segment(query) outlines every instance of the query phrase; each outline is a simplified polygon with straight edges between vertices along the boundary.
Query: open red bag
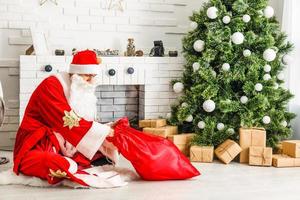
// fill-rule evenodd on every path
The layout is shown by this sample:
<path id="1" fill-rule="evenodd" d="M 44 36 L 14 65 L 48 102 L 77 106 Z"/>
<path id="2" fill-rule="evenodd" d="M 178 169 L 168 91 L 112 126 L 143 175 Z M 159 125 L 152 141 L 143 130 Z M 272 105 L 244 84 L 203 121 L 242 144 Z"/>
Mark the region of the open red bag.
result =
<path id="1" fill-rule="evenodd" d="M 135 169 L 142 179 L 147 180 L 178 180 L 191 178 L 200 175 L 199 172 L 172 142 L 164 138 L 158 136 L 147 134 L 130 127 L 127 118 L 122 118 L 117 123 L 114 130 L 115 132 L 113 137 L 107 139 L 114 144 L 122 155 L 131 162 Z"/>

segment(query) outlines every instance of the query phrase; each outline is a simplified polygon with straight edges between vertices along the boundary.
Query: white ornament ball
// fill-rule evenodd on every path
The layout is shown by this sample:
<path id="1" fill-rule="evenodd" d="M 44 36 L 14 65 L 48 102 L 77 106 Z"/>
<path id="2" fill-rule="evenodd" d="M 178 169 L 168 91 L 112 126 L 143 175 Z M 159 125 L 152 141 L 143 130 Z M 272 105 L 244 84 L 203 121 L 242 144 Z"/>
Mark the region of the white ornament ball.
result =
<path id="1" fill-rule="evenodd" d="M 276 57 L 276 52 L 272 49 L 268 48 L 270 49 L 266 49 L 263 53 L 263 56 L 264 60 L 268 61 L 269 62 L 273 61 Z"/>
<path id="2" fill-rule="evenodd" d="M 263 80 L 267 81 L 271 79 L 271 78 L 270 74 L 266 74 L 263 76 Z"/>
<path id="3" fill-rule="evenodd" d="M 284 74 L 285 73 L 281 72 L 277 75 L 277 79 L 280 80 L 284 80 Z"/>
<path id="4" fill-rule="evenodd" d="M 193 71 L 195 72 L 200 68 L 200 64 L 198 62 L 194 62 L 196 63 L 193 63 L 192 68 L 193 66 Z"/>
<path id="5" fill-rule="evenodd" d="M 231 20 L 231 17 L 229 16 L 224 16 L 222 19 L 223 23 L 225 24 L 229 24 Z"/>
<path id="6" fill-rule="evenodd" d="M 274 89 L 278 89 L 279 88 L 279 84 L 278 83 L 274 83 Z"/>
<path id="7" fill-rule="evenodd" d="M 197 40 L 196 42 L 195 40 L 193 47 L 195 50 L 195 51 L 200 52 L 204 50 L 205 42 L 201 40 Z"/>
<path id="8" fill-rule="evenodd" d="M 218 9 L 217 8 L 213 6 L 213 7 L 208 8 L 207 10 L 207 14 L 208 18 L 213 19 L 217 18 L 218 14 L 217 16 Z"/>
<path id="9" fill-rule="evenodd" d="M 264 86 L 260 83 L 257 83 L 255 86 L 255 90 L 258 91 L 262 91 L 263 87 Z"/>
<path id="10" fill-rule="evenodd" d="M 244 37 L 243 33 L 239 32 L 235 32 L 231 37 L 231 39 L 233 43 L 238 45 L 243 43 L 244 41 Z"/>
<path id="11" fill-rule="evenodd" d="M 242 104 L 246 104 L 248 101 L 248 97 L 246 96 L 242 96 L 240 99 L 240 100 Z"/>
<path id="12" fill-rule="evenodd" d="M 247 57 L 251 56 L 251 51 L 249 49 L 245 49 L 243 52 L 243 56 L 246 57 Z"/>
<path id="13" fill-rule="evenodd" d="M 222 123 L 218 123 L 217 125 L 217 129 L 220 131 L 224 129 L 225 127 L 226 126 Z"/>
<path id="14" fill-rule="evenodd" d="M 170 119 L 171 117 L 171 113 L 167 113 L 166 116 L 167 119 Z"/>
<path id="15" fill-rule="evenodd" d="M 189 105 L 185 102 L 184 102 L 180 105 L 183 107 L 187 107 Z"/>
<path id="16" fill-rule="evenodd" d="M 213 69 L 212 72 L 213 77 L 216 77 L 217 75 L 217 74 Z"/>
<path id="17" fill-rule="evenodd" d="M 284 55 L 282 59 L 283 64 L 288 65 L 290 65 L 292 62 L 292 57 L 289 55 Z"/>
<path id="18" fill-rule="evenodd" d="M 213 112 L 215 109 L 215 102 L 211 100 L 207 100 L 205 101 L 204 101 L 203 105 L 203 109 L 207 112 Z"/>
<path id="19" fill-rule="evenodd" d="M 224 63 L 222 66 L 222 70 L 225 71 L 229 71 L 230 69 L 230 65 L 228 63 Z"/>
<path id="20" fill-rule="evenodd" d="M 194 116 L 190 115 L 184 120 L 187 122 L 192 122 L 193 121 L 193 117 Z"/>
<path id="21" fill-rule="evenodd" d="M 192 21 L 190 24 L 191 29 L 193 30 L 197 28 L 198 26 L 197 22 Z"/>
<path id="22" fill-rule="evenodd" d="M 287 127 L 288 124 L 287 121 L 282 121 L 281 124 L 283 127 Z"/>
<path id="23" fill-rule="evenodd" d="M 179 93 L 183 91 L 184 87 L 184 85 L 180 82 L 178 82 L 173 85 L 173 89 L 175 93 Z"/>
<path id="24" fill-rule="evenodd" d="M 199 129 L 204 129 L 205 127 L 205 122 L 203 121 L 199 121 L 198 124 L 197 124 Z"/>
<path id="25" fill-rule="evenodd" d="M 264 10 L 263 12 L 265 17 L 268 18 L 270 18 L 274 16 L 274 10 L 271 6 L 267 6 Z"/>
<path id="26" fill-rule="evenodd" d="M 233 128 L 229 128 L 228 130 L 227 128 L 227 132 L 230 134 L 234 134 L 234 132 L 235 132 Z"/>
<path id="27" fill-rule="evenodd" d="M 264 71 L 268 73 L 269 72 L 271 71 L 271 66 L 269 65 L 265 65 L 264 67 Z"/>
<path id="28" fill-rule="evenodd" d="M 264 116 L 262 120 L 264 124 L 269 124 L 271 122 L 271 118 L 268 116 Z"/>
<path id="29" fill-rule="evenodd" d="M 246 23 L 250 22 L 251 18 L 248 14 L 242 16 L 244 17 L 242 18 L 245 23 Z"/>

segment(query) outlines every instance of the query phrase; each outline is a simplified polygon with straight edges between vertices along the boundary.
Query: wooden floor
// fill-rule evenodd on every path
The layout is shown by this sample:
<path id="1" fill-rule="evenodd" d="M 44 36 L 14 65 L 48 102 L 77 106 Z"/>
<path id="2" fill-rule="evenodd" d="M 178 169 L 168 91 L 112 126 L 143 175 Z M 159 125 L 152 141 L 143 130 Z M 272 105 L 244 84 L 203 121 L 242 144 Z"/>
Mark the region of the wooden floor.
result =
<path id="1" fill-rule="evenodd" d="M 58 200 L 62 199 L 67 200 L 88 200 L 92 199 L 99 200 L 106 200 L 110 199 L 123 200 L 169 200 L 193 200 L 191 199 L 204 200 L 208 199 L 211 200 L 248 200 L 252 199 L 259 200 L 265 200 L 269 199 L 276 200 L 296 200 L 300 199 L 300 168 L 293 168 L 279 169 L 271 167 L 252 167 L 236 163 L 225 165 L 216 161 L 212 164 L 194 163 L 197 168 L 201 171 L 202 175 L 195 180 L 179 181 L 150 182 L 144 181 L 138 181 L 132 182 L 127 186 L 115 189 L 80 189 L 58 188 L 38 188 L 23 186 L 0 186 L 0 200 L 9 200 L 13 199 L 30 200 L 40 199 L 45 200 Z M 0 171 L 4 170 L 10 167 L 11 163 L 9 164 L 0 166 Z M 0 156 L 7 155 L 11 157 L 11 152 L 0 152 Z M 120 165 L 131 167 L 127 162 L 123 160 Z"/>

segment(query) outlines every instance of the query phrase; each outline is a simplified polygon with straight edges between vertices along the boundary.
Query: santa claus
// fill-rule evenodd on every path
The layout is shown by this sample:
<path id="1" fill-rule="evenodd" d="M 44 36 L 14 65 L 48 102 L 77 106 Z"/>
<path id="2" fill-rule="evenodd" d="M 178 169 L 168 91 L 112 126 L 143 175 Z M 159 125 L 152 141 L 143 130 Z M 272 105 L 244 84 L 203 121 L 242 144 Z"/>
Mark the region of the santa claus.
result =
<path id="1" fill-rule="evenodd" d="M 46 180 L 51 184 L 56 184 L 65 179 L 66 179 L 84 186 L 90 186 L 99 188 L 116 187 L 126 185 L 117 172 L 105 172 L 93 171 L 91 167 L 91 162 L 103 157 L 115 165 L 118 160 L 118 153 L 116 147 L 105 139 L 109 136 L 113 136 L 114 132 L 113 127 L 115 123 L 103 124 L 96 121 L 96 103 L 97 99 L 94 93 L 97 85 L 96 76 L 99 70 L 99 62 L 96 55 L 93 51 L 87 50 L 76 53 L 74 56 L 68 72 L 62 73 L 48 77 L 36 88 L 31 97 L 25 111 L 24 117 L 17 133 L 16 141 L 14 151 L 14 172 L 17 174 L 21 173 L 28 176 L 34 176 Z"/>

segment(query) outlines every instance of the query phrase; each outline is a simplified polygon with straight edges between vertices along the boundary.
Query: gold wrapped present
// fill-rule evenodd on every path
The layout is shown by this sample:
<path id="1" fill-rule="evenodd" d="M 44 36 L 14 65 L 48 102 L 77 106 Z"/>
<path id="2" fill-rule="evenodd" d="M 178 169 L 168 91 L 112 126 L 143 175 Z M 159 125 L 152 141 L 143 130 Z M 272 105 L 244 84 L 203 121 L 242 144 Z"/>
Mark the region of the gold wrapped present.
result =
<path id="1" fill-rule="evenodd" d="M 190 151 L 190 161 L 195 162 L 212 162 L 213 160 L 214 151 L 214 147 L 212 146 L 191 146 Z"/>
<path id="2" fill-rule="evenodd" d="M 215 151 L 216 156 L 222 161 L 226 164 L 230 163 L 241 151 L 241 147 L 235 142 L 232 140 L 227 140 L 220 145 L 219 145 Z"/>
<path id="3" fill-rule="evenodd" d="M 249 148 L 249 165 L 262 166 L 271 166 L 272 164 L 272 148 L 268 147 L 254 147 L 254 146 Z"/>
<path id="4" fill-rule="evenodd" d="M 190 150 L 189 152 L 190 144 L 190 143 L 192 139 L 195 135 L 194 133 L 181 133 L 183 134 L 170 135 L 166 137 L 173 142 L 184 155 L 189 156 Z"/>
<path id="5" fill-rule="evenodd" d="M 282 146 L 283 154 L 284 154 L 288 155 L 294 158 L 299 158 L 300 156 L 300 140 L 286 140 L 288 141 L 284 141 L 282 142 Z"/>
<path id="6" fill-rule="evenodd" d="M 275 167 L 300 167 L 300 158 L 293 158 L 287 155 L 283 154 L 274 154 L 272 157 L 272 165 Z"/>
<path id="7" fill-rule="evenodd" d="M 143 132 L 152 134 L 157 135 L 162 137 L 166 137 L 165 138 L 170 135 L 173 135 L 178 134 L 178 127 L 176 126 L 164 126 L 166 127 L 154 128 L 143 128 Z"/>
<path id="8" fill-rule="evenodd" d="M 142 128 L 148 127 L 151 128 L 157 128 L 161 127 L 166 126 L 167 122 L 166 124 L 166 119 L 147 119 L 143 120 L 139 120 L 139 127 Z"/>
<path id="9" fill-rule="evenodd" d="M 242 149 L 241 153 L 240 154 L 240 162 L 243 163 L 248 163 L 249 161 L 249 148 L 250 146 L 254 146 L 265 147 L 266 145 L 266 132 L 264 128 L 240 128 L 239 131 L 239 136 L 240 136 L 239 140 L 240 146 Z"/>

